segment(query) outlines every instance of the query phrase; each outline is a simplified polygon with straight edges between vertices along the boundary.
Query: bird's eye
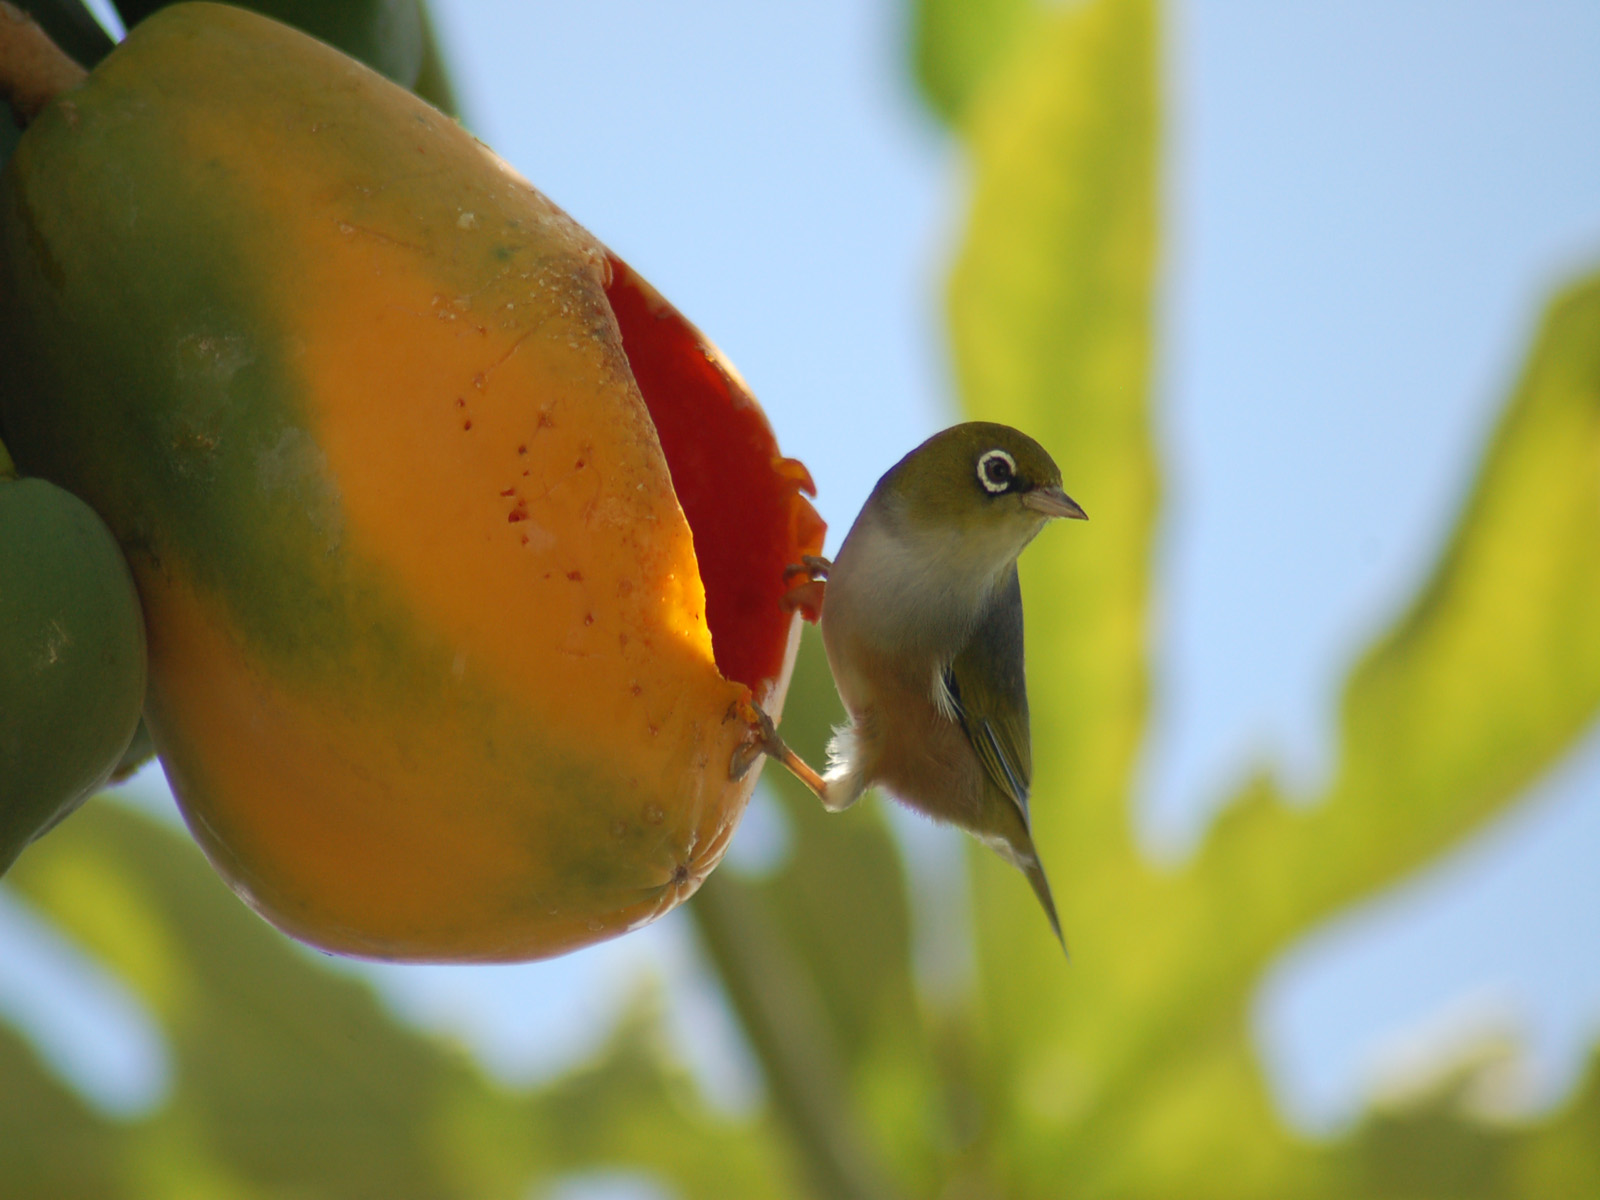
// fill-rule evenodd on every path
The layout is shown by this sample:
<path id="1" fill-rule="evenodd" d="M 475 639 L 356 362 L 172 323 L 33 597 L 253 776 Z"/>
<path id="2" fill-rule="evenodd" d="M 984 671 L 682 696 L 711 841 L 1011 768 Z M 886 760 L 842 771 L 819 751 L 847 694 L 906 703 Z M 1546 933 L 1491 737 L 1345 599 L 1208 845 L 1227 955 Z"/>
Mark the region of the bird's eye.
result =
<path id="1" fill-rule="evenodd" d="M 1016 475 L 1016 464 L 1010 455 L 999 449 L 992 449 L 983 454 L 978 461 L 977 468 L 978 479 L 986 491 L 995 494 L 1003 493 L 1011 487 Z"/>

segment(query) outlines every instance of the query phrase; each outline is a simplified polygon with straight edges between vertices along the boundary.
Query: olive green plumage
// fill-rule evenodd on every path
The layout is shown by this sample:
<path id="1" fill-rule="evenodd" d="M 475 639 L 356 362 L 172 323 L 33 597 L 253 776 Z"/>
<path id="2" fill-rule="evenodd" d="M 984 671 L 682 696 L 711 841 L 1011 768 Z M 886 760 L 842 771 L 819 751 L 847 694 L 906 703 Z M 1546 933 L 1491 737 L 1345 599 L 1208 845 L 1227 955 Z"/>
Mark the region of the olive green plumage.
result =
<path id="1" fill-rule="evenodd" d="M 850 720 L 836 732 L 818 794 L 831 810 L 850 806 L 870 786 L 879 785 L 901 802 L 929 816 L 958 825 L 984 840 L 1025 873 L 1059 938 L 1060 928 L 1046 877 L 1032 841 L 1028 803 L 1031 778 L 1030 728 L 1024 673 L 1023 612 L 1016 560 L 1049 519 L 1085 515 L 1062 490 L 1059 469 L 1045 450 L 1025 434 L 1004 425 L 976 421 L 944 430 L 908 454 L 879 480 L 832 564 L 816 562 L 813 573 L 826 579 L 819 620 L 832 671 Z"/>

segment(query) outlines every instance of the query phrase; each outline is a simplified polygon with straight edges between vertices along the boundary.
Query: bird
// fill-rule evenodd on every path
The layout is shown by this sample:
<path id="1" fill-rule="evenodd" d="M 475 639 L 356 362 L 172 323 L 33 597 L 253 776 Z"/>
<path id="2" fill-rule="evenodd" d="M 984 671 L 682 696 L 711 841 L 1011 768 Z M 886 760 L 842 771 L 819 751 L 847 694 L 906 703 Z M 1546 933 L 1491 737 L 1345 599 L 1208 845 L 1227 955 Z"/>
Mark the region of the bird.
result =
<path id="1" fill-rule="evenodd" d="M 1009 425 L 970 421 L 939 432 L 905 455 L 879 479 L 833 560 L 809 556 L 786 573 L 804 579 L 790 588 L 784 602 L 819 623 L 829 666 L 849 719 L 834 730 L 825 773 L 819 773 L 786 746 L 767 713 L 755 706 L 754 738 L 736 754 L 731 770 L 740 776 L 762 752 L 782 762 L 833 811 L 846 810 L 874 785 L 913 810 L 972 833 L 1024 873 L 1064 950 L 1066 945 L 1047 878 L 1032 839 L 1029 800 L 1032 770 L 1018 557 L 1044 526 L 1055 518 L 1087 519 L 1084 510 L 1063 491 L 1059 467 L 1039 442 Z"/>

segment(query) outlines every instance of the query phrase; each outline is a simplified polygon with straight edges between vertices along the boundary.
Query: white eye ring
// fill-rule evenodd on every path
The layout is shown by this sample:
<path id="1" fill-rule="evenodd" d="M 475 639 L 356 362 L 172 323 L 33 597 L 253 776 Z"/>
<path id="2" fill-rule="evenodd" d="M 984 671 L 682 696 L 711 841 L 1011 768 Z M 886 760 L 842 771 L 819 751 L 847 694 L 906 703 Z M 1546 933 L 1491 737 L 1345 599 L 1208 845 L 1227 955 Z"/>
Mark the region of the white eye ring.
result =
<path id="1" fill-rule="evenodd" d="M 1016 465 L 1014 460 L 1005 450 L 993 449 L 981 455 L 977 465 L 977 474 L 979 481 L 985 490 L 993 494 L 999 494 L 1008 490 L 1016 476 Z M 991 472 L 997 463 L 1004 464 L 1003 469 L 992 476 Z"/>

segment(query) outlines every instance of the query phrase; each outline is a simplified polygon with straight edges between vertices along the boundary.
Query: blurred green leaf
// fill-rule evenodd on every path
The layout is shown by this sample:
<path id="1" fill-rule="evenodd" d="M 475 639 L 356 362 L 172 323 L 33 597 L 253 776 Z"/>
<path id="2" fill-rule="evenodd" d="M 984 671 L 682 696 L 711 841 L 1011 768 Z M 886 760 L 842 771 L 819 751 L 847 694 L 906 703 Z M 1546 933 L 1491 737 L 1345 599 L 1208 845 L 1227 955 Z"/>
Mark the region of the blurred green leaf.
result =
<path id="1" fill-rule="evenodd" d="M 838 816 L 825 813 L 811 794 L 784 772 L 770 767 L 762 779 L 779 796 L 791 830 L 790 854 L 770 878 L 752 882 L 725 870 L 711 876 L 689 908 L 768 1077 L 777 1106 L 800 1149 L 817 1195 L 832 1197 L 885 1197 L 891 1194 L 885 1166 L 870 1149 L 865 1106 L 851 1104 L 868 1070 L 924 1072 L 915 1060 L 880 1061 L 890 1048 L 915 1052 L 916 1042 L 905 1039 L 907 1015 L 917 1007 L 910 976 L 909 925 L 899 861 L 880 815 L 866 806 Z M 832 725 L 843 718 L 816 630 L 807 626 L 786 705 L 785 738 L 807 760 L 821 761 Z"/>
<path id="2" fill-rule="evenodd" d="M 90 1111 L 81 1099 L 45 1069 L 28 1044 L 0 1024 L 0 1128 L 7 1132 L 0 1144 L 0 1176 L 6 1180 L 7 1190 L 20 1197 L 115 1197 L 118 1159 L 126 1152 L 126 1132 Z"/>
<path id="3" fill-rule="evenodd" d="M 843 814 L 827 814 L 809 791 L 783 770 L 769 767 L 762 779 L 776 794 L 786 816 L 791 839 L 788 857 L 772 876 L 746 885 L 761 896 L 815 983 L 843 1054 L 853 1060 L 869 1052 L 882 1032 L 883 1022 L 911 1010 L 915 1002 L 910 976 L 909 925 L 904 879 L 897 851 L 877 806 L 859 807 Z M 785 738 L 809 761 L 822 762 L 833 725 L 844 719 L 816 629 L 807 626 L 794 674 L 784 722 Z M 875 964 L 871 973 L 860 970 L 863 961 Z"/>
<path id="4" fill-rule="evenodd" d="M 912 49 L 915 75 L 925 100 L 940 118 L 952 125 L 961 123 L 973 95 L 986 78 L 996 73 L 1038 6 L 1036 0 L 923 0 L 912 7 Z"/>
<path id="5" fill-rule="evenodd" d="M 182 1194 L 204 1180 L 245 1196 L 295 1186 L 312 1195 L 451 1195 L 425 1135 L 439 1091 L 463 1067 L 438 1049 L 398 1032 L 361 986 L 317 968 L 234 899 L 191 844 L 116 805 L 93 803 L 20 860 L 9 880 L 46 918 L 119 974 L 153 1014 L 168 1041 L 175 1077 L 170 1103 L 117 1138 L 119 1187 L 102 1195 Z M 27 1130 L 26 1141 L 49 1146 L 56 1131 L 47 1126 Z"/>
<path id="6" fill-rule="evenodd" d="M 461 115 L 459 100 L 450 78 L 449 70 L 436 31 L 436 24 L 424 3 L 419 5 L 421 24 L 421 57 L 413 89 L 416 94 L 447 115 L 459 119 Z"/>
<path id="7" fill-rule="evenodd" d="M 1504 1063 L 1502 1053 L 1490 1047 L 1487 1053 L 1441 1076 L 1431 1087 L 1402 1106 L 1387 1106 L 1371 1114 L 1325 1166 L 1324 1177 L 1337 1182 L 1321 1188 L 1322 1195 L 1370 1197 L 1374 1200 L 1408 1200 L 1413 1197 L 1437 1197 L 1464 1200 L 1475 1197 L 1515 1197 L 1519 1200 L 1563 1200 L 1600 1194 L 1600 1060 L 1591 1060 L 1580 1093 L 1541 1123 L 1501 1121 L 1472 1116 L 1473 1095 L 1491 1072 Z"/>
<path id="8" fill-rule="evenodd" d="M 1307 1147 L 1283 1129 L 1266 1093 L 1249 1036 L 1249 1000 L 1265 966 L 1318 919 L 1419 867 L 1509 802 L 1594 719 L 1600 697 L 1600 509 L 1600 309 L 1588 284 L 1558 302 L 1439 573 L 1402 625 L 1362 662 L 1347 694 L 1344 758 L 1331 794 L 1310 809 L 1286 809 L 1260 777 L 1218 825 L 1198 863 L 1162 874 L 1140 859 L 1131 836 L 1132 772 L 1145 721 L 1147 577 L 1157 487 L 1147 412 L 1156 249 L 1157 19 L 1146 0 L 1098 0 L 1039 13 L 973 98 L 960 123 L 976 171 L 971 216 L 950 289 L 951 328 L 961 392 L 971 415 L 1026 427 L 1058 455 L 1069 490 L 1090 509 L 1089 526 L 1047 533 L 1023 560 L 1036 743 L 1034 833 L 1054 879 L 1076 962 L 1063 972 L 1013 871 L 975 849 L 987 1150 L 1010 1195 L 1363 1195 L 1395 1156 L 1370 1158 L 1359 1187 L 1334 1164 L 1340 1153 Z M 1420 1154 L 1406 1169 L 1434 1180 L 1421 1194 L 1449 1195 L 1447 1155 Z M 1458 1139 L 1489 1136 L 1470 1120 L 1450 1126 Z"/>
<path id="9" fill-rule="evenodd" d="M 521 1195 L 532 1183 L 580 1169 L 621 1167 L 655 1172 L 688 1197 L 787 1196 L 781 1149 L 761 1117 L 735 1119 L 707 1108 L 683 1070 L 667 1057 L 655 1007 L 646 995 L 597 1061 L 535 1092 L 516 1092 L 487 1081 L 459 1052 L 396 1025 L 362 983 L 329 971 L 257 918 L 228 891 L 189 840 L 116 804 L 102 801 L 89 806 L 23 857 L 7 880 L 17 893 L 72 940 L 117 972 L 153 1016 L 167 1040 L 174 1073 L 170 1098 L 154 1112 L 128 1123 L 100 1116 L 64 1089 L 11 1034 L 0 1038 L 0 1111 L 6 1134 L 0 1156 L 8 1200 L 63 1196 L 124 1197 L 484 1197 Z"/>
<path id="10" fill-rule="evenodd" d="M 1221 819 L 1196 863 L 1153 888 L 1154 908 L 1175 944 L 1161 948 L 1166 993 L 1183 999 L 1158 1016 L 1162 1032 L 1142 1054 L 1150 1072 L 1165 1058 L 1167 1068 L 1124 1103 L 1149 1106 L 1167 1092 L 1197 1101 L 1188 1121 L 1197 1144 L 1234 1155 L 1266 1156 L 1273 1125 L 1252 1131 L 1216 1103 L 1204 1104 L 1194 1081 L 1207 1058 L 1242 1072 L 1252 1061 L 1246 1021 L 1251 994 L 1264 967 L 1321 918 L 1421 867 L 1519 797 L 1529 783 L 1573 746 L 1600 706 L 1600 506 L 1600 275 L 1556 299 L 1444 557 L 1418 600 L 1356 668 L 1345 694 L 1343 755 L 1329 793 L 1309 807 L 1288 808 L 1267 779 L 1259 779 Z M 1447 1154 L 1432 1166 L 1405 1164 L 1403 1170 L 1440 1172 L 1434 1194 L 1449 1195 Z M 1326 1181 L 1330 1169 L 1284 1159 L 1281 1168 Z M 1600 1171 L 1600 1153 L 1593 1152 L 1573 1169 Z M 1206 1031 L 1232 1031 L 1208 1049 Z M 1479 1194 L 1511 1197 L 1530 1193 L 1509 1188 Z"/>
<path id="11" fill-rule="evenodd" d="M 960 390 L 970 414 L 1023 427 L 1052 449 L 1069 490 L 1090 512 L 1087 525 L 1047 530 L 1022 561 L 1035 744 L 1034 835 L 1055 885 L 1074 964 L 1064 968 L 1021 878 L 987 851 L 973 856 L 993 1130 L 1022 1162 L 1064 1157 L 1061 1135 L 1110 1084 L 1125 1006 L 1147 996 L 1150 964 L 1123 940 L 1132 890 L 1148 873 L 1132 842 L 1128 797 L 1147 704 L 1145 636 L 1156 477 L 1149 427 L 1151 332 L 1156 261 L 1157 29 L 1153 5 L 1140 0 L 1102 1 L 1043 11 L 967 123 L 976 184 L 968 231 L 950 283 L 951 332 Z"/>
<path id="12" fill-rule="evenodd" d="M 1231 885 L 1272 901 L 1226 917 L 1240 950 L 1258 961 L 1291 930 L 1387 882 L 1473 829 L 1514 797 L 1570 747 L 1600 709 L 1600 406 L 1600 275 L 1572 287 L 1553 302 L 1443 558 L 1407 614 L 1363 657 L 1346 686 L 1341 709 L 1342 758 L 1329 792 L 1309 808 L 1284 808 L 1264 786 L 1227 817 L 1207 847 L 1191 886 L 1205 892 Z"/>

